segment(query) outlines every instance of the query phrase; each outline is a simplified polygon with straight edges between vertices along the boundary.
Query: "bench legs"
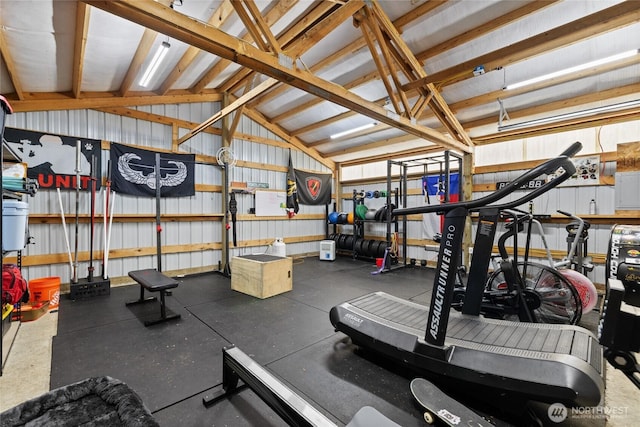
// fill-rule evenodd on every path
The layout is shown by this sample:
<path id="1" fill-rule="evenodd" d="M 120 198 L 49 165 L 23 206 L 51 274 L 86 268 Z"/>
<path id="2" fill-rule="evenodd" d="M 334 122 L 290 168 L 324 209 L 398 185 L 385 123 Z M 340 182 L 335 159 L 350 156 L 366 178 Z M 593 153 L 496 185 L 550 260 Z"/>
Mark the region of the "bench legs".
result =
<path id="1" fill-rule="evenodd" d="M 174 313 L 169 310 L 169 315 L 167 315 L 167 310 L 165 302 L 165 295 L 171 295 L 171 291 L 160 289 L 160 317 L 156 319 L 148 320 L 144 321 L 145 326 L 148 326 L 164 322 L 169 320 L 178 319 L 182 316 L 180 314 Z M 153 296 L 145 298 L 144 295 L 144 287 L 140 284 L 140 296 L 138 300 L 131 301 L 126 303 L 126 306 L 135 305 L 152 301 L 156 301 L 158 299 Z"/>

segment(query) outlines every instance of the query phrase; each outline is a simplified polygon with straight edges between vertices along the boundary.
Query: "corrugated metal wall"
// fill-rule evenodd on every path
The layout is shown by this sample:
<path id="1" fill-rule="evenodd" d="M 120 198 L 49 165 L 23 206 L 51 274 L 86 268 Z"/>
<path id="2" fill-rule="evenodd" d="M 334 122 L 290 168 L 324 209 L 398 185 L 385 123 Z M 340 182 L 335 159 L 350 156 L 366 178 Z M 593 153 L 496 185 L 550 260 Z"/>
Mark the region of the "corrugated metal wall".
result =
<path id="1" fill-rule="evenodd" d="M 407 177 L 406 188 L 402 188 L 400 177 L 401 171 L 399 165 L 392 163 L 391 172 L 392 179 L 390 188 L 391 192 L 397 192 L 398 196 L 392 195 L 391 202 L 398 207 L 411 207 L 422 206 L 428 203 L 422 192 L 422 173 L 429 175 L 438 175 L 440 170 L 438 165 L 431 164 L 427 166 L 409 163 L 407 170 Z M 434 261 L 437 253 L 425 249 L 424 243 L 431 243 L 432 235 L 427 235 L 423 229 L 423 224 L 421 220 L 416 220 L 420 215 L 412 215 L 407 218 L 406 222 L 400 217 L 397 222 L 399 242 L 399 258 Z M 354 183 L 343 184 L 342 193 L 345 198 L 342 204 L 344 212 L 351 212 L 354 206 L 353 199 L 347 196 L 354 192 L 382 190 L 388 191 L 386 181 L 378 183 L 365 183 L 361 185 Z M 368 222 L 364 224 L 365 238 L 386 239 L 386 222 Z M 368 198 L 363 202 L 369 209 L 379 209 L 386 204 L 386 198 Z M 341 232 L 350 234 L 354 232 L 351 225 L 341 226 Z M 380 177 L 380 168 L 384 168 L 384 175 L 386 175 L 387 162 L 378 162 L 378 177 Z M 408 242 L 405 255 L 402 245 L 402 240 L 406 238 Z M 430 203 L 438 203 L 434 195 L 429 198 Z M 359 166 L 355 170 L 364 171 Z M 391 231 L 395 231 L 395 222 Z M 417 245 L 415 241 L 423 241 Z M 406 196 L 406 203 L 402 202 Z"/>
<path id="2" fill-rule="evenodd" d="M 614 188 L 610 186 L 591 186 L 589 187 L 559 187 L 535 199 L 533 206 L 535 214 L 557 215 L 557 210 L 562 210 L 579 216 L 589 214 L 589 203 L 592 198 L 598 200 L 598 215 L 614 215 Z M 568 219 L 566 223 L 542 223 L 549 249 L 553 251 L 567 252 L 567 233 L 565 226 L 572 220 Z M 606 254 L 610 233 L 610 224 L 593 224 L 589 230 L 588 249 L 589 254 Z M 472 184 L 494 184 L 500 181 L 511 181 L 525 171 L 509 171 L 474 175 Z M 423 222 L 414 215 L 406 223 L 406 238 L 413 241 L 421 240 L 427 245 L 432 236 L 426 235 L 423 226 Z M 426 205 L 425 197 L 419 193 L 422 183 L 420 179 L 408 179 L 407 190 L 415 194 L 407 194 L 407 207 Z M 406 257 L 421 260 L 433 261 L 437 259 L 436 252 L 425 250 L 425 245 L 408 245 Z M 385 238 L 386 223 L 367 223 L 365 227 L 365 238 Z M 355 185 L 343 186 L 343 194 L 350 194 L 354 189 L 363 191 L 379 189 L 380 184 L 366 184 L 361 186 Z M 596 264 L 593 272 L 588 275 L 591 280 L 597 283 L 604 283 L 604 264 Z M 370 199 L 364 203 L 369 207 L 378 208 L 384 205 L 384 199 Z M 530 247 L 542 249 L 543 245 L 540 237 L 534 233 Z M 343 203 L 345 212 L 350 212 L 353 207 L 353 202 L 346 198 Z M 605 174 L 610 175 L 616 163 L 606 162 Z M 342 233 L 353 233 L 353 226 L 341 226 Z M 479 198 L 489 194 L 488 192 L 475 192 L 472 198 Z M 522 195 L 517 192 L 504 201 L 513 200 Z M 499 225 L 497 236 L 505 232 L 503 225 Z M 518 242 L 524 242 L 525 234 L 521 234 Z M 528 211 L 529 205 L 525 204 L 519 208 Z M 473 222 L 473 236 L 475 236 L 476 226 Z M 400 232 L 402 237 L 403 226 L 400 221 Z M 438 203 L 431 197 L 431 203 Z"/>
<path id="3" fill-rule="evenodd" d="M 591 155 L 599 153 L 616 151 L 618 144 L 637 142 L 640 131 L 640 120 L 595 128 L 578 130 L 477 147 L 474 156 L 476 167 L 500 164 L 505 164 L 505 169 L 510 169 L 510 163 L 529 160 L 545 159 L 558 155 L 562 150 L 575 141 L 582 141 L 583 149 L 577 156 Z M 579 216 L 589 214 L 589 202 L 594 199 L 597 205 L 597 215 L 612 215 L 612 224 L 592 224 L 589 230 L 588 247 L 589 254 L 606 255 L 610 234 L 611 226 L 615 222 L 615 185 L 596 185 L 592 186 L 562 186 L 547 193 L 536 199 L 533 204 L 534 214 L 557 215 L 557 210 L 563 210 Z M 355 189 L 377 187 L 381 185 L 366 184 L 362 185 L 357 184 L 358 178 L 367 180 L 386 177 L 386 162 L 377 162 L 372 164 L 343 167 L 341 175 L 348 185 L 343 184 L 343 195 Z M 567 232 L 564 223 L 542 223 L 548 245 L 552 251 L 567 252 Z M 492 184 L 503 181 L 510 181 L 525 171 L 521 170 L 474 174 L 473 185 Z M 406 235 L 408 239 L 424 239 L 428 237 L 423 234 L 422 222 L 415 219 L 408 221 Z M 424 246 L 410 246 L 405 255 L 409 258 L 436 260 L 435 252 L 425 251 Z M 604 264 L 595 264 L 595 270 L 587 275 L 596 283 L 605 283 Z M 605 176 L 613 176 L 616 171 L 616 163 L 609 160 L 599 172 Z M 407 206 L 417 206 L 425 204 L 424 196 L 408 195 Z M 543 249 L 541 237 L 533 235 L 532 248 Z M 421 184 L 419 179 L 408 181 L 408 189 L 419 189 Z M 385 234 L 373 227 L 366 230 L 373 236 L 381 236 Z M 473 198 L 479 198 L 489 193 L 483 192 L 473 192 Z M 346 199 L 343 205 L 347 209 L 352 209 L 352 204 Z M 513 200 L 521 195 L 516 192 L 508 200 Z M 497 235 L 503 233 L 504 229 L 501 225 Z M 344 227 L 346 232 L 351 232 L 350 227 Z M 475 231 L 475 224 L 472 231 L 475 237 Z M 528 209 L 528 205 L 520 208 Z"/>
<path id="4" fill-rule="evenodd" d="M 558 215 L 557 211 L 561 210 L 579 216 L 589 214 L 589 204 L 592 198 L 597 200 L 598 215 L 615 215 L 614 199 L 615 193 L 613 186 L 600 185 L 579 187 L 560 186 L 535 199 L 532 206 L 534 214 L 549 215 Z M 590 226 L 587 245 L 589 254 L 606 254 L 610 235 L 611 226 L 607 224 L 594 224 Z M 543 223 L 545 238 L 551 250 L 567 252 L 567 232 L 565 227 L 572 220 L 568 217 L 566 223 Z M 473 184 L 486 184 L 515 179 L 525 171 L 516 171 L 500 172 L 474 175 Z M 591 280 L 598 283 L 605 283 L 604 264 L 598 264 L 592 273 L 588 275 Z M 531 248 L 543 249 L 542 239 L 533 232 Z M 605 162 L 604 175 L 612 175 L 615 171 L 615 162 Z M 522 195 L 515 191 L 507 200 L 514 200 Z M 478 198 L 490 193 L 486 192 L 474 193 L 473 197 Z M 504 227 L 500 226 L 496 235 L 504 233 Z M 529 204 L 520 206 L 520 209 L 529 210 Z M 524 233 L 519 236 L 520 242 L 524 242 Z"/>
<path id="5" fill-rule="evenodd" d="M 168 125 L 91 110 L 18 113 L 8 116 L 6 125 L 10 127 L 129 144 L 142 147 L 172 150 L 172 127 Z M 140 248 L 149 251 L 156 246 L 156 229 L 153 220 L 155 213 L 155 199 L 116 195 L 114 212 L 115 217 L 132 214 L 145 215 L 146 222 L 114 221 L 111 242 L 112 253 Z M 277 237 L 286 237 L 325 236 L 324 206 L 301 206 L 299 214 L 322 214 L 320 219 L 287 219 L 283 212 L 282 220 L 238 221 L 238 241 L 273 240 Z M 60 276 L 64 284 L 71 279 L 63 228 L 59 222 L 51 224 L 30 221 L 29 230 L 35 241 L 23 251 L 23 256 L 35 258 L 39 255 L 60 254 L 61 262 L 44 265 L 24 266 L 25 276 L 30 279 L 38 277 Z M 167 247 L 186 245 L 220 243 L 222 239 L 222 227 L 220 220 L 162 222 L 162 246 Z M 163 215 L 197 214 L 222 214 L 222 196 L 220 192 L 197 191 L 194 197 L 161 199 L 161 211 Z M 289 158 L 289 150 L 281 147 L 234 139 L 232 148 L 238 160 L 265 164 L 276 167 L 287 167 Z M 163 270 L 167 272 L 195 268 L 217 268 L 221 255 L 221 250 L 204 250 L 181 252 L 163 254 Z M 138 106 L 138 111 L 200 123 L 220 109 L 220 103 Z M 251 181 L 268 183 L 270 189 L 285 191 L 286 187 L 286 172 L 237 166 L 230 169 L 229 181 Z M 109 277 L 125 277 L 130 270 L 157 267 L 154 249 L 151 254 L 122 258 L 114 257 L 109 260 Z M 181 152 L 214 156 L 221 145 L 221 136 L 202 132 L 181 145 Z M 41 190 L 33 197 L 24 198 L 29 204 L 30 214 L 59 214 L 60 210 L 56 191 Z M 75 191 L 63 191 L 62 197 L 72 254 L 75 241 Z M 222 186 L 221 168 L 216 165 L 196 164 L 196 184 Z M 330 173 L 328 168 L 302 152 L 292 149 L 294 168 Z M 282 139 L 243 116 L 237 132 L 277 141 Z M 95 227 L 94 266 L 98 275 L 102 271 L 100 257 L 104 241 L 102 221 L 100 217 Z M 287 254 L 292 255 L 318 251 L 318 241 L 287 244 Z M 81 221 L 78 230 L 78 252 L 89 251 L 90 225 Z M 231 248 L 230 256 L 268 251 L 268 245 Z M 238 198 L 238 214 L 246 214 L 253 205 L 253 196 L 241 194 Z M 81 216 L 90 214 L 90 194 L 82 192 L 79 199 Z M 87 277 L 88 262 L 79 262 L 78 273 L 79 278 Z M 109 151 L 102 151 L 102 169 L 105 176 Z M 102 213 L 102 194 L 97 195 L 96 212 Z M 188 130 L 180 129 L 180 136 Z"/>

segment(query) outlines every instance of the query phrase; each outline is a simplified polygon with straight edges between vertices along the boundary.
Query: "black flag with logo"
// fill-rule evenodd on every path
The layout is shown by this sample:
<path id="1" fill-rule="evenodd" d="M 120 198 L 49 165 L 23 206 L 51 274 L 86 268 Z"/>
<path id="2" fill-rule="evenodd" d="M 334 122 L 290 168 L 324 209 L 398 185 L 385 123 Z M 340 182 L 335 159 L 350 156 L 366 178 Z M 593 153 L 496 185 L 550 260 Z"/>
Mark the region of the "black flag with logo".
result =
<path id="1" fill-rule="evenodd" d="M 27 164 L 27 177 L 37 180 L 41 189 L 51 189 L 55 188 L 68 189 L 76 189 L 76 169 L 80 170 L 80 186 L 82 190 L 91 188 L 91 179 L 90 174 L 92 161 L 92 157 L 96 158 L 94 176 L 102 177 L 101 163 L 101 141 L 99 140 L 32 131 L 7 127 L 4 133 L 5 142 L 11 150 L 20 156 L 20 161 Z M 99 178 L 96 182 L 96 189 L 100 189 L 101 181 Z M 76 152 L 78 144 L 80 145 L 80 153 Z"/>
<path id="2" fill-rule="evenodd" d="M 330 203 L 331 199 L 331 174 L 312 173 L 296 169 L 295 174 L 298 191 L 298 199 L 300 204 L 311 205 L 325 205 Z"/>
<path id="3" fill-rule="evenodd" d="M 289 152 L 289 162 L 287 176 L 287 187 L 286 208 L 288 209 L 292 209 L 296 215 L 299 211 L 299 203 L 297 191 L 296 179 L 295 170 L 292 164 L 291 152 Z"/>
<path id="4" fill-rule="evenodd" d="M 112 188 L 118 193 L 144 197 L 155 197 L 156 193 L 155 162 L 155 156 L 156 152 L 132 147 L 120 144 L 112 143 L 110 149 Z M 180 197 L 193 196 L 195 192 L 195 154 L 186 154 L 160 153 L 160 175 L 161 197 Z"/>

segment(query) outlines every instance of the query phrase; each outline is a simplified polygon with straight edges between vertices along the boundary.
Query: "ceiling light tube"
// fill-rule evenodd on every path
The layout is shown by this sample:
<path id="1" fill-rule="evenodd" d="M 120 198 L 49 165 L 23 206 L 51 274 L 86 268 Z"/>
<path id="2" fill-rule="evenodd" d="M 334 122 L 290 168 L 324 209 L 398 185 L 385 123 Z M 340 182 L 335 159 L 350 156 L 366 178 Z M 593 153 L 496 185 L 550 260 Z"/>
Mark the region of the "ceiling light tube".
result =
<path id="1" fill-rule="evenodd" d="M 372 122 L 374 123 L 369 123 L 361 126 L 337 133 L 330 136 L 330 139 L 335 139 L 351 134 L 365 130 L 371 128 L 377 124 L 376 122 Z"/>
<path id="2" fill-rule="evenodd" d="M 604 58 L 554 72 L 516 83 L 505 86 L 504 90 L 512 90 L 544 81 L 556 78 L 573 73 L 613 62 L 634 56 L 640 53 L 640 49 L 635 49 Z"/>
<path id="3" fill-rule="evenodd" d="M 585 110 L 561 114 L 559 115 L 536 119 L 524 122 L 506 125 L 498 127 L 498 131 L 502 131 L 518 129 L 557 122 L 561 120 L 583 117 L 601 113 L 620 110 L 625 108 L 639 106 L 640 104 L 640 99 L 606 106 L 597 107 Z"/>
<path id="4" fill-rule="evenodd" d="M 139 83 L 143 87 L 147 87 L 150 81 L 155 74 L 164 58 L 168 52 L 170 46 L 169 42 L 163 41 L 156 52 L 153 58 L 148 67 L 145 71 Z"/>

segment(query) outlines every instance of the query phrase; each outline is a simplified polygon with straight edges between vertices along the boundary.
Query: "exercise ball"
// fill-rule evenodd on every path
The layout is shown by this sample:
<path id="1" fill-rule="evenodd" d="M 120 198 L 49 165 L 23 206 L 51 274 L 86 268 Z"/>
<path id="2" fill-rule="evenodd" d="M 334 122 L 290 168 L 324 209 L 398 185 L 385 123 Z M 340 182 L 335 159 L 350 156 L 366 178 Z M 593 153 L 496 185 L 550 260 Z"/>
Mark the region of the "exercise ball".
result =
<path id="1" fill-rule="evenodd" d="M 598 297 L 596 288 L 590 279 L 575 270 L 568 269 L 558 270 L 575 288 L 579 294 L 583 309 L 583 314 L 590 312 L 596 305 Z"/>
<path id="2" fill-rule="evenodd" d="M 354 222 L 354 214 L 353 212 L 349 212 L 347 215 L 347 223 L 349 224 L 353 224 Z"/>
<path id="3" fill-rule="evenodd" d="M 375 220 L 375 216 L 377 211 L 376 209 L 369 209 L 365 214 L 365 215 L 364 219 L 369 220 Z"/>
<path id="4" fill-rule="evenodd" d="M 331 212 L 328 217 L 330 223 L 333 224 L 337 224 L 339 215 L 338 212 Z"/>
<path id="5" fill-rule="evenodd" d="M 367 191 L 366 194 L 366 198 L 370 198 L 369 199 L 373 198 L 373 191 Z"/>
<path id="6" fill-rule="evenodd" d="M 365 219 L 366 213 L 368 212 L 368 208 L 363 204 L 360 204 L 356 206 L 356 214 L 357 218 L 361 219 Z"/>
<path id="7" fill-rule="evenodd" d="M 346 213 L 340 213 L 338 216 L 337 224 L 346 224 L 348 221 L 348 217 Z"/>

